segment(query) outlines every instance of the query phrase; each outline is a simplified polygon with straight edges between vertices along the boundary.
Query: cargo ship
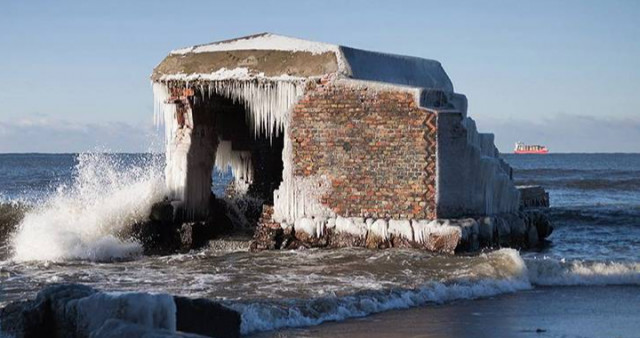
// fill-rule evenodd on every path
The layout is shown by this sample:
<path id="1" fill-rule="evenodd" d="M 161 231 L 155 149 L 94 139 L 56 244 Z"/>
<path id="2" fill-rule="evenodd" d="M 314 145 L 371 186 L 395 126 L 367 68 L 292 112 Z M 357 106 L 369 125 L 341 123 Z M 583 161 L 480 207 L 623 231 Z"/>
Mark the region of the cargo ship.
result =
<path id="1" fill-rule="evenodd" d="M 536 145 L 527 145 L 521 142 L 517 142 L 515 146 L 514 153 L 517 154 L 547 154 L 548 150 L 546 146 Z"/>

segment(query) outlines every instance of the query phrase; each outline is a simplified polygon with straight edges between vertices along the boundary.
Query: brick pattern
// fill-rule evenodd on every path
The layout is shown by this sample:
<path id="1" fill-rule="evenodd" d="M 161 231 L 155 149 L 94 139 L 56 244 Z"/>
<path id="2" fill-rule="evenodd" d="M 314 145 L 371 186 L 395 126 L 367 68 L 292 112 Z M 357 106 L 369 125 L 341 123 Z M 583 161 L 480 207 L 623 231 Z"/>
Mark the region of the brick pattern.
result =
<path id="1" fill-rule="evenodd" d="M 183 127 L 185 125 L 189 111 L 192 107 L 191 102 L 191 98 L 193 97 L 194 93 L 193 89 L 181 87 L 170 87 L 170 93 L 171 95 L 167 102 L 176 104 L 176 117 L 179 127 Z"/>
<path id="2" fill-rule="evenodd" d="M 418 107 L 414 95 L 405 91 L 375 90 L 371 88 L 350 86 L 332 82 L 310 84 L 304 96 L 293 109 L 290 128 L 290 135 L 292 142 L 294 176 L 326 175 L 332 183 L 332 192 L 323 197 L 322 202 L 339 215 L 347 217 L 362 217 L 408 219 L 435 218 L 435 193 L 436 115 Z"/>

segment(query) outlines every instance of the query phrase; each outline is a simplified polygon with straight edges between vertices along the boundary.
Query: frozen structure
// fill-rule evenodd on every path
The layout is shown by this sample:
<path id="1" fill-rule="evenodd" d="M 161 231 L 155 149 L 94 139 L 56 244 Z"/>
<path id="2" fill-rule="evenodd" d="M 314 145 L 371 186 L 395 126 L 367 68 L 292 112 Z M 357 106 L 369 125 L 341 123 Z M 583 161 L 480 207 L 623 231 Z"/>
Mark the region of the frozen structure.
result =
<path id="1" fill-rule="evenodd" d="M 339 229 L 357 236 L 371 232 L 384 239 L 397 232 L 416 241 L 415 234 L 431 233 L 427 224 L 434 219 L 490 216 L 517 212 L 520 204 L 518 191 L 512 182 L 511 169 L 499 156 L 492 134 L 478 133 L 474 122 L 467 114 L 467 101 L 464 95 L 455 92 L 452 83 L 439 62 L 421 58 L 381 53 L 265 33 L 256 35 L 174 50 L 154 70 L 152 76 L 156 121 L 166 127 L 166 179 L 173 203 L 193 218 L 206 216 L 211 195 L 211 173 L 214 166 L 223 170 L 230 167 L 233 172 L 236 189 L 265 200 L 263 222 L 320 238 L 327 229 Z"/>

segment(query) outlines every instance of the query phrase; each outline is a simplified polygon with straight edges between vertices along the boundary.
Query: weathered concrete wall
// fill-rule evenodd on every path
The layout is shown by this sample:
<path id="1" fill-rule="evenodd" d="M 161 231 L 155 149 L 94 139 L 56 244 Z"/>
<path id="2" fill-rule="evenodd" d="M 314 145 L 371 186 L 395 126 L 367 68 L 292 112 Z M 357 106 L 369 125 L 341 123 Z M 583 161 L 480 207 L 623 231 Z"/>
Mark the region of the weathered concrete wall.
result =
<path id="1" fill-rule="evenodd" d="M 326 177 L 331 183 L 331 190 L 323 196 L 321 202 L 338 215 L 346 217 L 363 217 L 405 219 L 429 219 L 435 217 L 435 177 L 436 135 L 435 114 L 418 107 L 415 92 L 401 87 L 388 86 L 384 88 L 368 87 L 362 82 L 355 81 L 351 84 L 347 81 L 343 81 L 309 85 L 305 95 L 293 109 L 290 124 L 290 137 L 292 141 L 293 175 L 301 177 Z"/>
<path id="2" fill-rule="evenodd" d="M 437 127 L 438 133 L 438 150 L 437 209 L 438 218 L 453 218 L 518 212 L 519 204 L 519 193 L 511 179 L 511 168 L 501 159 L 493 141 L 493 135 L 477 133 L 475 122 L 458 111 L 439 111 Z"/>

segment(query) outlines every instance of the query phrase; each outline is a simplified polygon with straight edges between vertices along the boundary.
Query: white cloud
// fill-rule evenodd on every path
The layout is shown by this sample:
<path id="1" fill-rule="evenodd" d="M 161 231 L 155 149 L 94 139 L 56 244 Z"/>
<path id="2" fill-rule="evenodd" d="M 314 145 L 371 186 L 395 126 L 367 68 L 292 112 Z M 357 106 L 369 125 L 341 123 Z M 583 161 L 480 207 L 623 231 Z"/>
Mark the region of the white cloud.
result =
<path id="1" fill-rule="evenodd" d="M 13 121 L 0 121 L 0 152 L 79 152 L 96 150 L 118 152 L 135 152 L 160 151 L 162 147 L 162 131 L 157 129 L 150 123 L 131 124 L 123 122 L 97 123 L 79 123 L 62 119 L 57 119 L 41 114 L 21 117 Z M 597 117 L 582 115 L 557 114 L 555 117 L 534 122 L 524 119 L 498 119 L 485 116 L 475 117 L 480 131 L 495 133 L 498 148 L 504 152 L 512 152 L 514 142 L 520 141 L 547 145 L 552 152 L 640 152 L 640 118 L 623 118 Z"/>
<path id="2" fill-rule="evenodd" d="M 504 152 L 512 151 L 514 142 L 521 141 L 526 143 L 541 144 L 547 145 L 552 152 L 640 152 L 640 117 L 628 118 L 612 118 L 605 115 L 598 117 L 583 115 L 559 114 L 551 118 L 543 119 L 537 122 L 532 122 L 525 119 L 510 119 L 506 120 L 483 117 L 476 119 L 481 131 L 493 132 L 496 136 L 496 142 L 500 150 Z"/>
<path id="3" fill-rule="evenodd" d="M 161 149 L 161 144 L 160 132 L 151 123 L 135 125 L 122 122 L 92 123 L 79 123 L 62 119 L 56 119 L 42 114 L 19 117 L 12 121 L 0 121 L 0 152 L 43 152 L 64 153 L 88 151 L 131 152 L 138 152 L 157 151 Z"/>

